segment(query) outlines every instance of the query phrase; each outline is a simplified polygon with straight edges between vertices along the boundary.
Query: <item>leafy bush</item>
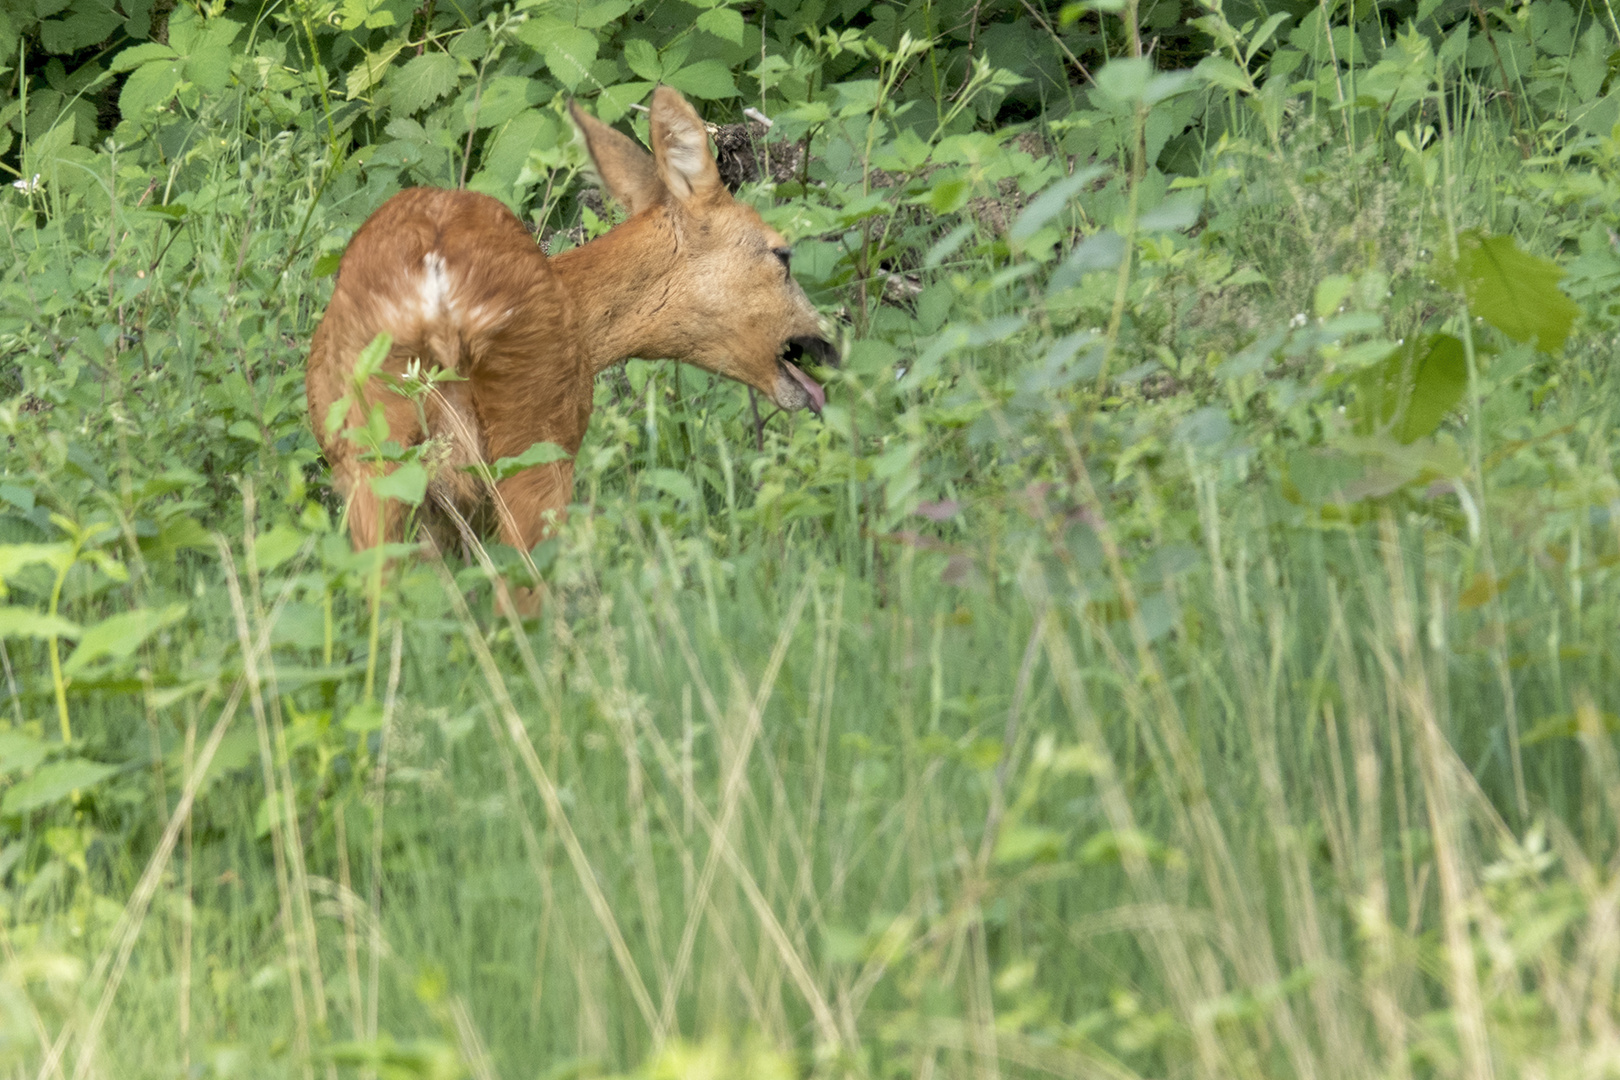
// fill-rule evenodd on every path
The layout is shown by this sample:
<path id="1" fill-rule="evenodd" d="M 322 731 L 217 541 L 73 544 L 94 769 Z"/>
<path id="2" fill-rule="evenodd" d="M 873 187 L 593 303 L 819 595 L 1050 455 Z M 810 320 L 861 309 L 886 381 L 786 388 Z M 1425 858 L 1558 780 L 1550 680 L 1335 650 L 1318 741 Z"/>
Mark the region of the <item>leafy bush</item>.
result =
<path id="1" fill-rule="evenodd" d="M 0 6 L 10 103 L 0 108 L 7 260 L 0 264 L 0 631 L 8 724 L 0 733 L 0 1064 L 47 1074 L 416 1076 L 1103 1073 L 1110 1075 L 1604 1075 L 1613 1068 L 1617 544 L 1614 356 L 1620 26 L 1601 4 L 1390 4 L 650 2 Z M 507 200 L 554 250 L 601 233 L 615 218 L 588 184 L 566 102 L 646 136 L 640 102 L 662 81 L 700 103 L 738 191 L 796 243 L 795 270 L 845 343 L 823 420 L 765 414 L 740 386 L 642 359 L 602 378 L 567 528 L 530 554 L 551 598 L 539 626 L 494 617 L 489 579 L 524 561 L 510 550 L 351 552 L 305 413 L 302 358 L 347 237 L 388 195 L 408 184 L 463 185 Z"/>

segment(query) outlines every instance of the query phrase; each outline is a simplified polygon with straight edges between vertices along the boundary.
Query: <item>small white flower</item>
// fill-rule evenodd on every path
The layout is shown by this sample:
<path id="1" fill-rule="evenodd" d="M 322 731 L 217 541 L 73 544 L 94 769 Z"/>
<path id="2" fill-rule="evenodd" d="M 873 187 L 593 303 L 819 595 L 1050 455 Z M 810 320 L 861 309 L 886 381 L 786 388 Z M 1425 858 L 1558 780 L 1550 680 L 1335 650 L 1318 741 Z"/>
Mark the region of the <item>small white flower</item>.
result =
<path id="1" fill-rule="evenodd" d="M 42 187 L 41 178 L 40 174 L 35 173 L 32 179 L 20 179 L 13 181 L 11 186 L 22 192 L 30 194 L 38 192 Z"/>
<path id="2" fill-rule="evenodd" d="M 1290 328 L 1301 328 L 1307 325 L 1309 320 L 1305 313 L 1297 313 L 1290 321 Z"/>

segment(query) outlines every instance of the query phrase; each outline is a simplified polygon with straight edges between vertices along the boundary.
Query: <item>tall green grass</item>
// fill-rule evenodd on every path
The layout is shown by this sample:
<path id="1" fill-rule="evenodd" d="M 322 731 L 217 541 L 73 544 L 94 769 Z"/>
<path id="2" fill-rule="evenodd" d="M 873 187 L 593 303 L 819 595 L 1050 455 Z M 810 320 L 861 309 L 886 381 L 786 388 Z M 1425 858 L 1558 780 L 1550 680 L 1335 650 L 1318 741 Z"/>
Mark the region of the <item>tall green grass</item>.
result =
<path id="1" fill-rule="evenodd" d="M 142 210 L 149 177 L 109 169 L 83 192 L 20 193 L 8 209 L 0 572 L 8 729 L 0 733 L 0 1067 L 19 1077 L 570 1077 L 613 1076 L 1599 1077 L 1616 1071 L 1619 609 L 1611 242 L 1603 233 L 1615 138 L 1526 125 L 1464 54 L 1437 59 L 1402 112 L 1353 88 L 1413 71 L 1347 66 L 1350 93 L 1234 87 L 1204 110 L 1181 186 L 1142 159 L 1160 100 L 1115 69 L 1113 105 L 1033 123 L 1039 154 L 995 138 L 904 182 L 946 177 L 880 227 L 843 223 L 810 242 L 810 283 L 859 327 L 825 423 L 754 418 L 740 389 L 639 362 L 603 381 L 568 528 L 535 554 L 550 592 L 538 625 L 496 617 L 489 582 L 514 553 L 397 549 L 390 569 L 348 549 L 302 414 L 301 355 L 321 299 L 307 269 L 371 208 L 369 188 L 308 173 L 315 141 L 257 141 L 201 105 L 196 143 L 169 149 L 190 201 Z M 1513 338 L 1471 282 L 1438 283 L 1477 236 L 1563 258 L 1582 319 L 1562 347 Z M 1061 140 L 1107 128 L 1118 167 L 1074 181 Z M 1445 334 L 1466 356 L 1462 380 L 1419 380 L 1415 344 Z M 835 246 L 864 259 L 886 249 L 893 289 L 850 280 Z M 1445 405 L 1412 440 L 1392 434 L 1431 394 Z M 860 189 L 891 146 L 865 130 Z M 1091 244 L 1110 225 L 1130 240 L 1122 260 Z M 833 213 L 806 193 L 780 213 Z M 1405 392 L 1367 377 L 1393 363 Z M 1514 272 L 1555 289 L 1541 263 Z"/>

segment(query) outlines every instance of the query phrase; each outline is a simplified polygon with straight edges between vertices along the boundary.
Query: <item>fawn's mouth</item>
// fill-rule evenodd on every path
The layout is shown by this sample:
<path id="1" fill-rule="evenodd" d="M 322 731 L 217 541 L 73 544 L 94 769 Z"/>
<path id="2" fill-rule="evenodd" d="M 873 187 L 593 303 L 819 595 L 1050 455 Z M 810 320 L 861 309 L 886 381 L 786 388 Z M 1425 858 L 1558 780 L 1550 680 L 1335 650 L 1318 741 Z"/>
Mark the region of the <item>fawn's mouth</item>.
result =
<path id="1" fill-rule="evenodd" d="M 807 360 L 816 364 L 837 366 L 838 353 L 831 343 L 819 337 L 800 336 L 789 339 L 778 361 L 780 372 L 774 397 L 780 408 L 790 411 L 805 407 L 820 416 L 826 397 L 824 388 L 802 370 L 799 363 Z"/>

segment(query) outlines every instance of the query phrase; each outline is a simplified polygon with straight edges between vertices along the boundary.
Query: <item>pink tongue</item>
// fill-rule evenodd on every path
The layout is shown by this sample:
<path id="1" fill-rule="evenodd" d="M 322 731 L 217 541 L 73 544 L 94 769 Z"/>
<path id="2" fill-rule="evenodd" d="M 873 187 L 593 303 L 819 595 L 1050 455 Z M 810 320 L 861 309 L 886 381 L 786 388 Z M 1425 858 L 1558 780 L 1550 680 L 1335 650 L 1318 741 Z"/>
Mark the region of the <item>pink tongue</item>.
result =
<path id="1" fill-rule="evenodd" d="M 781 364 L 786 371 L 807 393 L 809 397 L 809 408 L 818 415 L 822 412 L 825 401 L 825 392 L 822 387 L 791 362 L 782 359 Z"/>

